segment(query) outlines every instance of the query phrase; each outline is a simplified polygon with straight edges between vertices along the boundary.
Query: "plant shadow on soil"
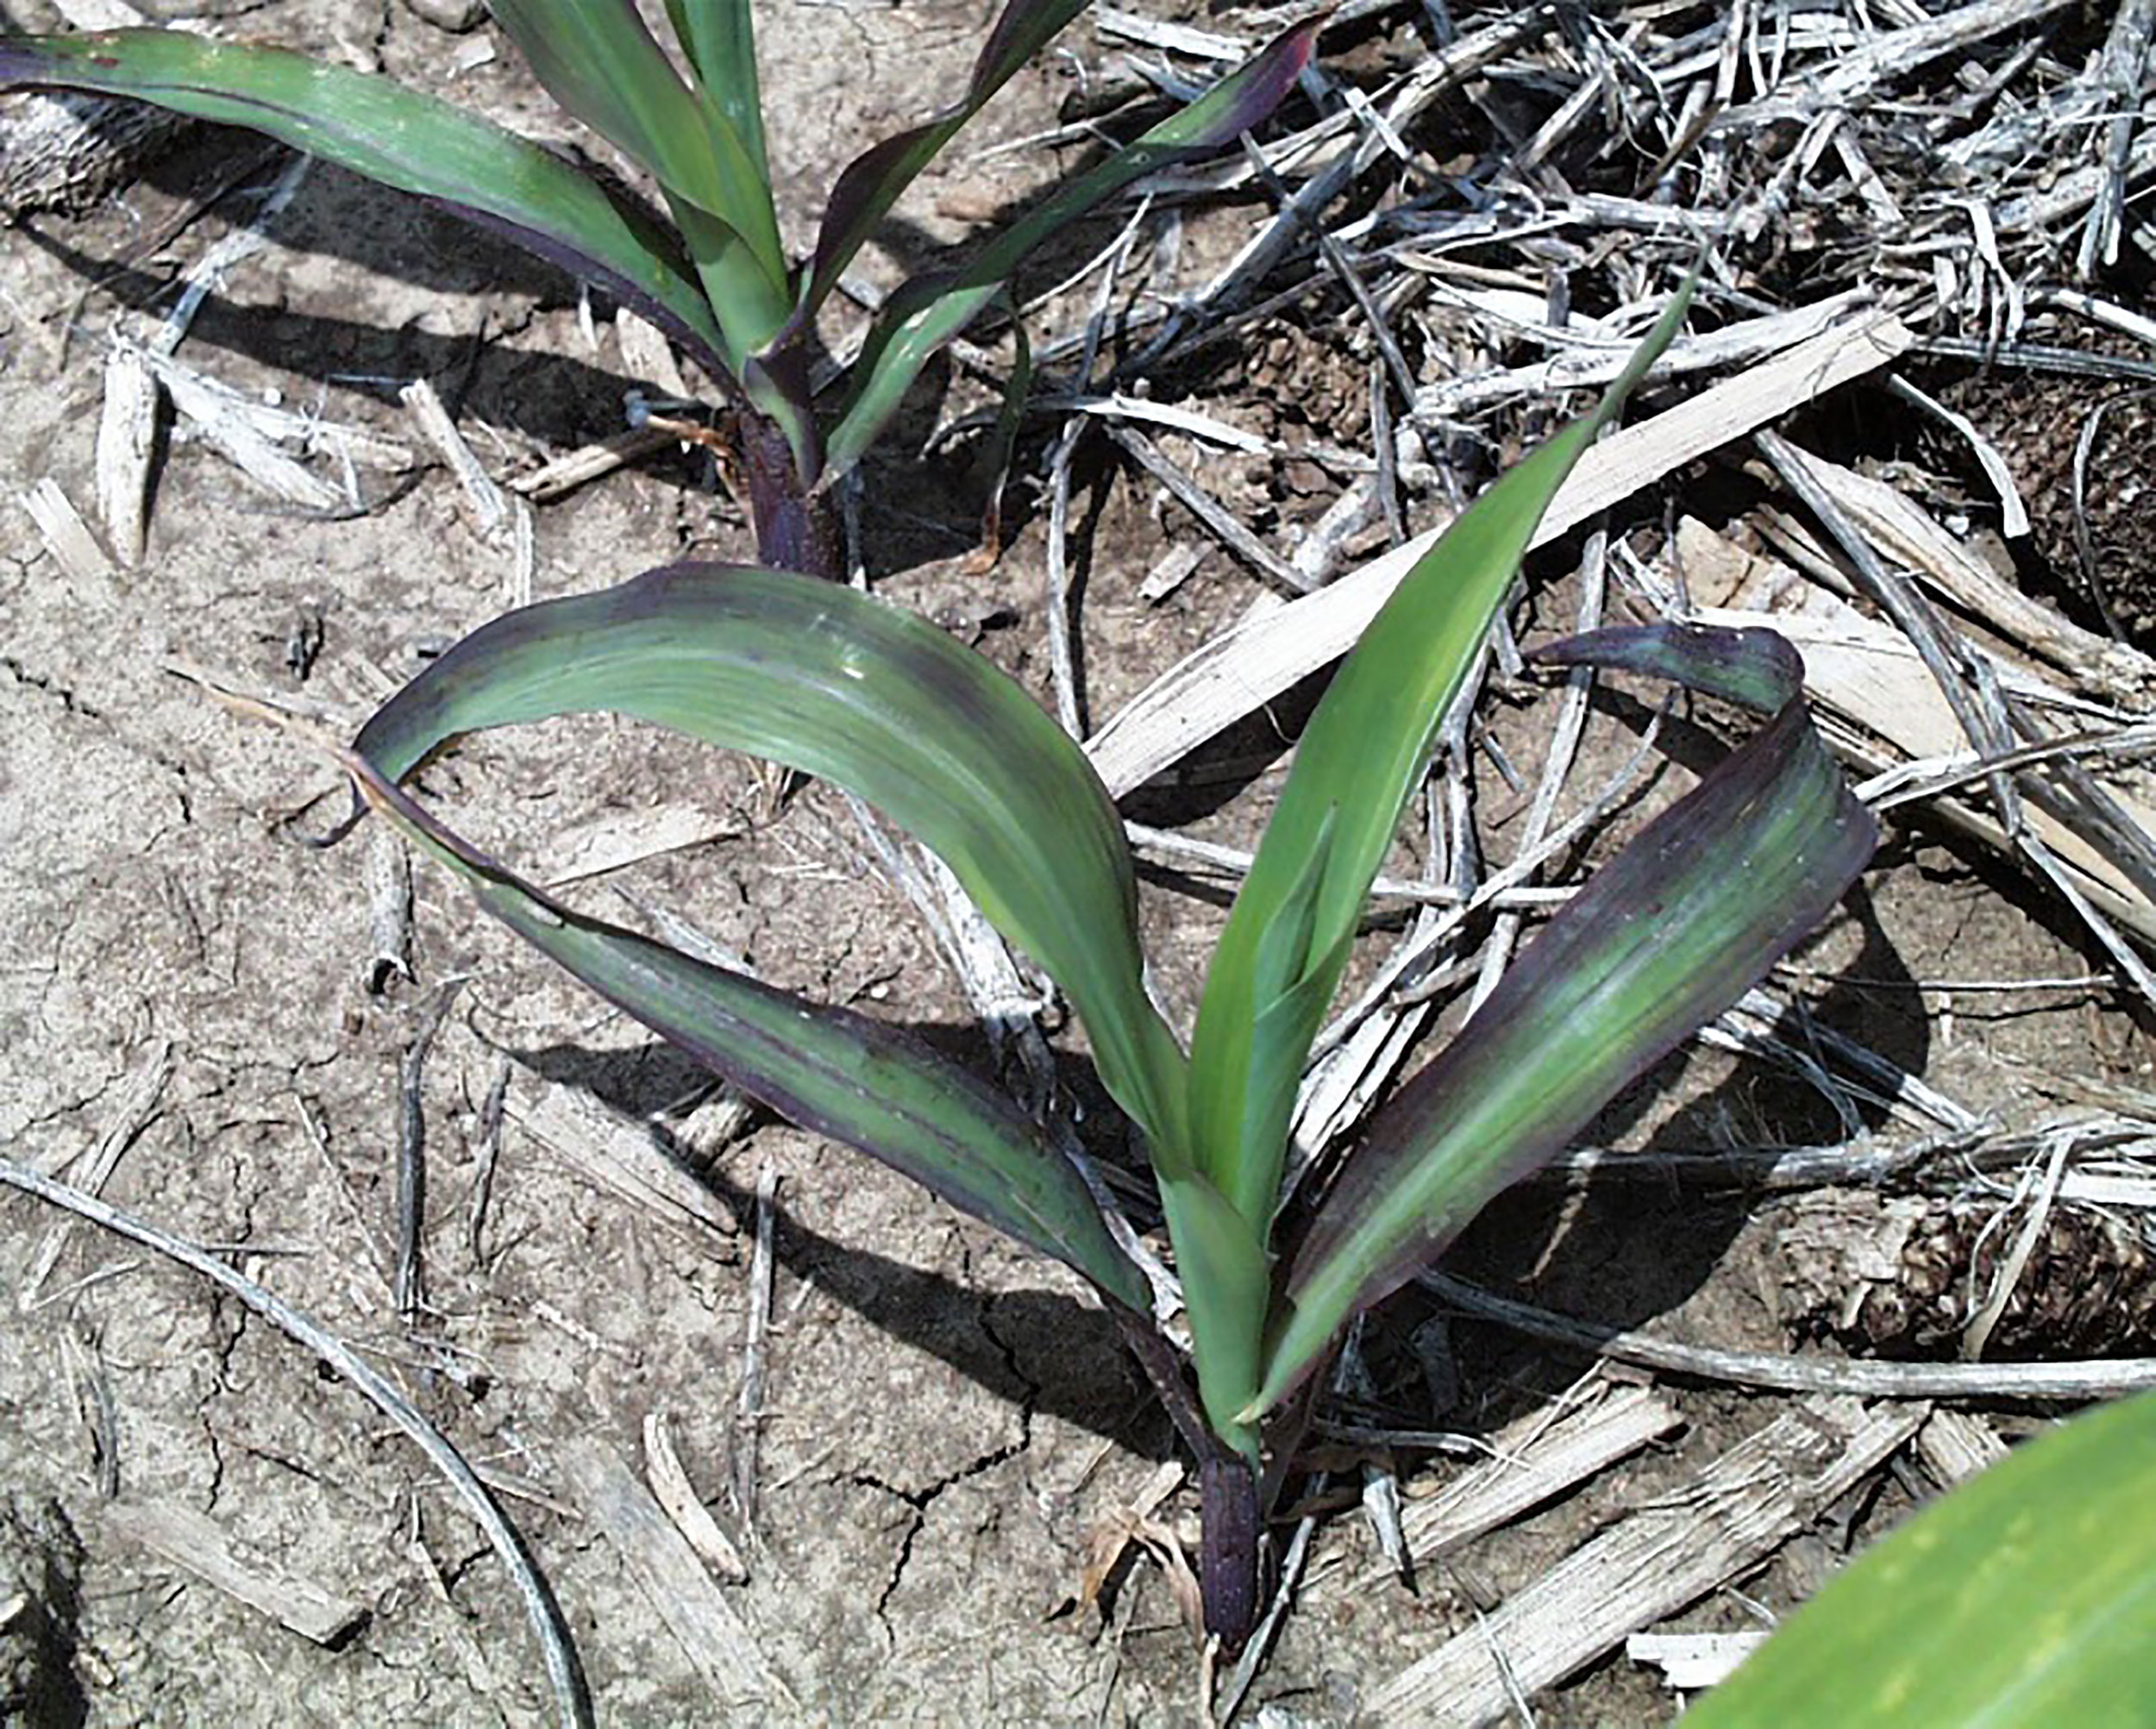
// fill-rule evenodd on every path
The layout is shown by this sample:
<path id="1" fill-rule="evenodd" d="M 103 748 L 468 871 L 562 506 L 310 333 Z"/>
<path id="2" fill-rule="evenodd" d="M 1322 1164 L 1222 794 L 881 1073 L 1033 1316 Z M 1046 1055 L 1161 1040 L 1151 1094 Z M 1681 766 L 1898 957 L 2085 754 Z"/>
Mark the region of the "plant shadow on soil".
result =
<path id="1" fill-rule="evenodd" d="M 376 392 L 392 379 L 435 379 L 451 412 L 517 430 L 547 446 L 567 448 L 622 429 L 622 403 L 638 380 L 558 350 L 538 353 L 506 348 L 486 329 L 443 335 L 417 327 L 234 305 L 211 292 L 197 312 L 189 338 L 288 375 Z M 575 304 L 580 290 L 575 275 L 418 196 L 397 192 L 319 160 L 273 230 L 279 246 L 352 266 L 354 282 L 377 277 L 454 297 L 501 296 L 540 311 Z M 194 142 L 156 159 L 143 175 L 141 186 L 198 220 L 222 212 L 235 225 L 251 220 L 254 198 L 291 154 L 243 130 L 205 126 Z M 174 286 L 93 217 L 87 223 L 47 219 L 18 222 L 19 232 L 101 297 L 144 316 L 161 316 Z M 899 417 L 868 460 L 883 483 L 870 496 L 908 498 L 918 516 L 924 482 L 948 466 L 891 456 L 894 449 L 917 450 L 941 417 L 952 381 L 949 359 L 939 356 L 916 382 Z M 1068 223 L 1028 257 L 1012 284 L 1018 291 L 1058 280 L 1100 249 L 1115 224 L 1094 216 Z M 879 224 L 874 242 L 894 259 L 939 269 L 962 264 L 972 248 L 949 245 L 895 213 Z M 982 238 L 999 233 L 1045 201 L 1051 187 L 1006 201 L 978 228 Z M 1032 515 L 1031 487 L 1007 489 L 1003 528 L 1006 540 L 1020 533 Z M 900 533 L 893 548 L 871 542 L 870 569 L 886 574 L 921 536 Z M 686 480 L 685 460 L 667 449 L 630 465 L 652 475 Z M 689 364 L 690 384 L 717 401 L 724 392 Z M 597 310 L 612 307 L 611 298 L 596 285 L 588 291 Z M 968 526 L 943 552 L 969 550 Z M 963 521 L 965 504 L 941 514 Z"/>
<path id="2" fill-rule="evenodd" d="M 937 1358 L 994 1397 L 1059 1418 L 1145 1458 L 1169 1457 L 1172 1442 L 1164 1425 L 1150 1420 L 1137 1369 L 1106 1312 L 1049 1289 L 997 1293 L 993 1335 L 979 1325 L 981 1295 L 943 1275 L 818 1233 L 774 1202 L 774 1256 L 798 1281 L 812 1281 L 887 1337 Z M 657 1043 L 634 1049 L 599 1051 L 569 1043 L 507 1053 L 536 1076 L 586 1094 L 644 1124 L 662 1152 L 695 1176 L 737 1219 L 753 1219 L 756 1198 L 723 1171 L 693 1160 L 652 1113 L 715 1081 L 711 1073 L 668 1045 Z M 906 1029 L 955 1061 L 978 1057 L 979 1042 L 965 1029 L 918 1024 Z M 935 1205 L 923 1189 L 922 1206 Z"/>

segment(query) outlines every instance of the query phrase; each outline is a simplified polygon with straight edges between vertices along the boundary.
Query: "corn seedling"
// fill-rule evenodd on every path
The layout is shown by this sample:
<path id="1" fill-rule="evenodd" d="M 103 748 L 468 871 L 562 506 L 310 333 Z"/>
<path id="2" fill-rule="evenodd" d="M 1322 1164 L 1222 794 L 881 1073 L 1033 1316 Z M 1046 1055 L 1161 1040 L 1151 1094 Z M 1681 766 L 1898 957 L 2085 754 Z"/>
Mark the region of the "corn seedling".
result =
<path id="1" fill-rule="evenodd" d="M 1741 993 L 1827 912 L 1870 856 L 1875 833 L 1810 726 L 1796 654 L 1774 634 L 1655 627 L 1603 630 L 1543 652 L 1554 664 L 1610 666 L 1665 678 L 1770 717 L 1763 727 L 1565 905 L 1457 1038 L 1380 1110 L 1322 1194 L 1282 1191 L 1290 1112 L 1310 1049 L 1346 963 L 1370 884 L 1549 498 L 1682 316 L 1679 304 L 1596 412 L 1558 434 L 1494 485 L 1402 583 L 1319 705 L 1218 948 L 1188 1053 L 1144 990 L 1132 864 L 1115 806 L 1079 747 L 1007 676 L 930 624 L 844 587 L 776 569 L 683 564 L 653 570 L 621 586 L 511 611 L 463 639 L 378 712 L 340 758 L 372 805 L 467 884 L 486 910 L 661 1037 L 798 1124 L 874 1156 L 1088 1280 L 1117 1320 L 1200 1463 L 1206 1622 L 1232 1646 L 1251 1626 L 1260 1588 L 1265 1454 L 1293 1450 L 1294 1410 L 1351 1320 L 1430 1262 L 1494 1194 L 1554 1153 L 1616 1091 Z M 467 843 L 404 787 L 404 778 L 461 734 L 578 711 L 621 713 L 830 780 L 874 805 L 945 861 L 991 921 L 1053 978 L 1082 1018 L 1102 1084 L 1144 1135 L 1187 1311 L 1195 1388 L 1091 1187 L 1043 1126 L 993 1089 L 888 1025 L 780 991 L 576 910 Z"/>
<path id="2" fill-rule="evenodd" d="M 94 89 L 254 128 L 460 211 L 597 281 L 674 335 L 732 397 L 761 566 L 667 566 L 617 587 L 508 613 L 441 655 L 337 754 L 371 804 L 469 886 L 485 909 L 644 1024 L 799 1124 L 868 1153 L 1083 1276 L 1117 1319 L 1200 1465 L 1206 1620 L 1231 1647 L 1244 1640 L 1259 1601 L 1266 1452 L 1292 1452 L 1296 1411 L 1348 1323 L 1432 1260 L 1495 1193 L 1550 1156 L 1614 1093 L 1742 993 L 1826 913 L 1870 856 L 1875 833 L 1810 727 L 1796 653 L 1771 633 L 1651 628 L 1603 631 L 1545 652 L 1545 660 L 1658 675 L 1765 715 L 1764 725 L 1565 905 L 1451 1043 L 1382 1106 L 1323 1189 L 1283 1187 L 1290 1114 L 1309 1052 L 1347 963 L 1369 886 L 1550 498 L 1683 316 L 1682 297 L 1605 402 L 1504 475 L 1404 580 L 1318 706 L 1215 955 L 1188 1050 L 1144 990 L 1132 865 L 1114 804 L 1079 748 L 1014 682 L 931 625 L 830 582 L 830 486 L 858 460 L 935 349 L 987 307 L 1025 254 L 1056 227 L 1147 171 L 1236 138 L 1275 104 L 1307 60 L 1315 25 L 1294 28 L 1197 102 L 1050 193 L 955 273 L 907 284 L 881 312 L 833 410 L 822 412 L 807 386 L 812 326 L 843 269 L 906 184 L 1083 2 L 1011 0 L 951 110 L 864 153 L 839 176 L 808 263 L 787 266 L 773 211 L 746 0 L 667 0 L 680 62 L 662 50 L 630 0 L 494 4 L 494 12 L 558 100 L 652 174 L 673 228 L 559 157 L 446 103 L 292 55 L 160 31 L 0 41 L 0 82 Z M 1188 1319 L 1194 1384 L 1092 1187 L 1045 1129 L 1000 1093 L 887 1024 L 794 997 L 578 911 L 468 844 L 405 789 L 404 778 L 461 733 L 594 710 L 634 717 L 830 780 L 870 803 L 943 860 L 989 919 L 1053 978 L 1083 1019 L 1101 1082 L 1145 1138 Z"/>
<path id="3" fill-rule="evenodd" d="M 134 29 L 62 36 L 0 35 L 0 86 L 48 86 L 135 98 L 200 119 L 247 128 L 450 210 L 598 285 L 668 333 L 728 396 L 759 556 L 766 565 L 830 576 L 839 563 L 830 490 L 861 460 L 933 355 L 999 299 L 1025 258 L 1059 229 L 1138 178 L 1232 141 L 1269 114 L 1309 60 L 1319 21 L 1292 27 L 1239 71 L 1094 166 L 1050 187 L 1025 216 L 989 238 L 962 266 L 912 278 L 884 304 L 827 413 L 810 385 L 816 323 L 843 274 L 905 190 L 982 106 L 1082 10 L 1087 0 L 1010 0 L 993 23 L 959 99 L 931 120 L 879 142 L 852 160 L 832 185 L 811 257 L 797 269 L 786 258 L 770 180 L 749 0 L 666 0 L 678 57 L 668 54 L 631 0 L 495 0 L 491 9 L 555 101 L 652 177 L 671 223 L 615 185 L 473 113 L 384 79 L 273 48 L 220 42 L 175 30 Z M 1012 400 L 1027 383 L 1022 342 Z"/>

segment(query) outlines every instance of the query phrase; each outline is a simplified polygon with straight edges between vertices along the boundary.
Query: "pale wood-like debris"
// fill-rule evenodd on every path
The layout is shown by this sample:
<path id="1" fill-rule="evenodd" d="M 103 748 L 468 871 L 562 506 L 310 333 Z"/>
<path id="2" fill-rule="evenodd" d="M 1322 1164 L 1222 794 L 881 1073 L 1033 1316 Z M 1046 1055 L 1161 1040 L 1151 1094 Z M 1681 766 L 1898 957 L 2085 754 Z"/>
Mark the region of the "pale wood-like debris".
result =
<path id="1" fill-rule="evenodd" d="M 736 1222 L 708 1187 L 659 1149 L 644 1126 L 571 1089 L 549 1084 L 532 1098 L 530 1088 L 513 1093 L 506 1107 L 507 1118 L 579 1175 L 626 1200 L 649 1217 L 686 1232 L 692 1240 L 710 1249 L 716 1240 L 730 1244 L 737 1228 Z"/>
<path id="2" fill-rule="evenodd" d="M 716 1584 L 699 1555 L 627 1464 L 607 1442 L 593 1435 L 572 1443 L 563 1450 L 561 1464 L 586 1516 L 605 1533 L 629 1574 L 723 1710 L 761 1709 L 765 1720 L 784 1720 L 798 1713 L 799 1704 L 746 1620 Z"/>
<path id="3" fill-rule="evenodd" d="M 1585 1544 L 1491 1613 L 1375 1690 L 1363 1705 L 1378 1721 L 1445 1724 L 1466 1729 L 1505 1720 L 1515 1694 L 1553 1685 L 1645 1627 L 1732 1582 L 1864 1480 L 1916 1433 L 1927 1413 L 1920 1406 L 1867 1408 L 1850 1399 L 1814 1399 L 1771 1422 L 1705 1467 L 1680 1489 Z"/>
<path id="4" fill-rule="evenodd" d="M 1401 1520 L 1408 1557 L 1419 1573 L 1448 1552 L 1512 1523 L 1683 1426 L 1683 1418 L 1667 1395 L 1648 1388 L 1601 1384 L 1598 1394 L 1570 1400 L 1552 1411 L 1533 1413 L 1500 1431 L 1487 1442 L 1489 1456 L 1406 1500 Z M 1379 1584 L 1395 1571 L 1388 1563 L 1353 1569 L 1337 1554 L 1312 1565 L 1306 1589 L 1314 1601 L 1359 1593 Z"/>
<path id="5" fill-rule="evenodd" d="M 655 1410 L 646 1414 L 642 1427 L 646 1475 L 654 1495 L 683 1537 L 723 1583 L 740 1583 L 748 1580 L 749 1569 L 738 1548 L 718 1524 L 694 1489 L 675 1450 L 665 1415 Z"/>
<path id="6" fill-rule="evenodd" d="M 1326 588 L 1248 619 L 1164 673 L 1087 742 L 1087 754 L 1110 790 L 1119 796 L 1134 789 L 1232 722 L 1250 714 L 1350 648 L 1416 562 L 1437 542 L 1443 527 L 1429 530 Z M 1584 457 L 1545 515 L 1534 544 L 1543 545 L 1683 465 L 1838 385 L 1887 365 L 1914 339 L 1891 316 L 1871 312 L 1802 343 L 1680 405 L 1606 438 Z"/>
<path id="7" fill-rule="evenodd" d="M 334 1593 L 279 1561 L 235 1541 L 222 1525 L 199 1512 L 170 1501 L 124 1499 L 105 1506 L 100 1519 L 108 1531 L 180 1570 L 199 1579 L 315 1643 L 327 1646 L 340 1644 L 368 1619 L 368 1610 L 359 1601 Z"/>

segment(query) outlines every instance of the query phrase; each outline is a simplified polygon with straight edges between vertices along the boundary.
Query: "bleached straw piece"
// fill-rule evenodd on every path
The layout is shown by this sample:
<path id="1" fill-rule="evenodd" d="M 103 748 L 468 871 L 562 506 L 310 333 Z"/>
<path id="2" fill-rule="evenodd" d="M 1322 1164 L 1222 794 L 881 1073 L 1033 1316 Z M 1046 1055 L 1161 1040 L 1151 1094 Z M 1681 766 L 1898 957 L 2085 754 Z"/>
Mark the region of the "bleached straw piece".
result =
<path id="1" fill-rule="evenodd" d="M 319 478 L 280 448 L 277 441 L 298 419 L 283 410 L 249 402 L 233 391 L 216 385 L 169 357 L 152 352 L 148 359 L 179 413 L 200 430 L 206 439 L 252 479 L 289 504 L 319 516 L 341 517 L 355 513 L 360 506 L 345 491 Z"/>
<path id="2" fill-rule="evenodd" d="M 1119 37 L 1192 58 L 1225 63 L 1240 63 L 1256 52 L 1257 41 L 1143 16 L 1119 8 L 1102 5 L 1095 9 L 1093 18 L 1094 28 L 1100 34 Z"/>
<path id="3" fill-rule="evenodd" d="M 535 1101 L 516 1094 L 507 1107 L 508 1118 L 549 1150 L 574 1173 L 630 1202 L 650 1217 L 683 1231 L 694 1241 L 716 1253 L 718 1243 L 731 1243 L 737 1224 L 708 1188 L 659 1150 L 640 1125 L 561 1087 L 548 1087 Z"/>
<path id="4" fill-rule="evenodd" d="M 509 482 L 511 490 L 536 504 L 550 502 L 586 484 L 675 443 L 671 434 L 651 428 L 625 429 L 550 460 L 539 468 L 515 478 Z"/>
<path id="5" fill-rule="evenodd" d="M 1802 460 L 1868 538 L 1936 592 L 2108 699 L 2142 705 L 2156 692 L 2156 661 L 2137 649 L 2078 626 L 2005 581 L 1908 498 L 1886 482 L 1804 452 Z"/>
<path id="6" fill-rule="evenodd" d="M 508 1520 L 471 1467 L 444 1437 L 363 1357 L 305 1315 L 203 1250 L 89 1194 L 0 1159 L 0 1182 L 60 1206 L 177 1262 L 222 1288 L 286 1335 L 313 1351 L 386 1416 L 422 1452 L 450 1484 L 510 1573 L 542 1650 L 555 1700 L 556 1720 L 569 1729 L 588 1729 L 594 1720 L 587 1686 L 562 1613 L 514 1525 Z"/>
<path id="7" fill-rule="evenodd" d="M 1443 528 L 1427 531 L 1332 585 L 1238 625 L 1203 647 L 1159 678 L 1087 742 L 1087 754 L 1113 795 L 1128 793 L 1235 720 L 1254 711 L 1350 648 L 1414 564 L 1436 543 Z M 1539 547 L 1702 454 L 1768 423 L 1787 410 L 1889 363 L 1914 342 L 1910 331 L 1890 313 L 1874 313 L 1826 332 L 1644 423 L 1618 431 L 1586 454 L 1547 512 L 1533 542 Z"/>
<path id="8" fill-rule="evenodd" d="M 2153 34 L 2156 34 L 2156 0 L 2125 0 L 2116 14 L 2091 80 L 2097 94 L 2099 111 L 2106 115 L 2103 133 L 2102 163 L 2104 173 L 2087 216 L 2076 262 L 2077 273 L 2085 281 L 2118 261 L 2128 164 L 2137 120 L 2147 124 L 2140 106 Z"/>
<path id="9" fill-rule="evenodd" d="M 647 1413 L 642 1427 L 646 1473 L 653 1494 L 683 1538 L 724 1583 L 745 1582 L 749 1571 L 736 1546 L 729 1538 L 696 1494 L 672 1442 L 664 1414 L 656 1411 Z"/>
<path id="10" fill-rule="evenodd" d="M 191 1509 L 172 1503 L 122 1500 L 104 1507 L 100 1520 L 107 1530 L 323 1647 L 338 1645 L 369 1618 L 363 1604 L 334 1594 L 268 1556 L 243 1549 L 221 1524 Z"/>
<path id="11" fill-rule="evenodd" d="M 1375 1720 L 1449 1725 L 1466 1729 L 1505 1720 L 1515 1692 L 1532 1693 L 1554 1684 L 1623 1640 L 1736 1578 L 1861 1482 L 1911 1438 L 1927 1414 L 1921 1406 L 1866 1409 L 1852 1399 L 1814 1399 L 1765 1426 L 1708 1465 L 1682 1488 L 1583 1545 L 1496 1609 L 1372 1693 L 1363 1705 Z"/>
<path id="12" fill-rule="evenodd" d="M 421 378 L 403 388 L 398 396 L 427 441 L 436 448 L 454 476 L 470 507 L 476 528 L 482 536 L 491 536 L 507 521 L 509 503 L 454 424 L 431 382 Z"/>
<path id="13" fill-rule="evenodd" d="M 1932 1363 L 1835 1358 L 1804 1354 L 1734 1351 L 1689 1344 L 1583 1321 L 1494 1294 L 1440 1271 L 1419 1275 L 1418 1282 L 1464 1313 L 1567 1349 L 1669 1375 L 1770 1390 L 1904 1400 L 1988 1399 L 2044 1401 L 2097 1400 L 2156 1387 L 2156 1357 L 2090 1359 L 2034 1363 Z"/>
<path id="14" fill-rule="evenodd" d="M 1770 1637 L 1766 1629 L 1737 1632 L 1635 1633 L 1626 1639 L 1625 1649 L 1628 1660 L 1661 1669 L 1664 1683 L 1674 1691 L 1693 1692 L 1719 1685 Z"/>
<path id="15" fill-rule="evenodd" d="M 128 1078 L 113 1119 L 78 1171 L 68 1168 L 75 1161 L 56 1163 L 46 1175 L 67 1177 L 77 1187 L 94 1195 L 102 1194 L 121 1157 L 155 1118 L 175 1068 L 172 1042 L 162 1039 L 147 1061 Z M 33 1256 L 18 1290 L 17 1306 L 24 1313 L 41 1305 L 41 1290 L 73 1231 L 72 1221 L 64 1219 L 53 1224 Z"/>
<path id="16" fill-rule="evenodd" d="M 2009 1450 L 1983 1417 L 1943 1406 L 1934 1411 L 1916 1438 L 1917 1451 L 1927 1469 L 1942 1488 L 1951 1488 L 2006 1457 Z"/>
<path id="17" fill-rule="evenodd" d="M 114 565 L 56 479 L 47 475 L 26 492 L 20 500 L 51 554 L 68 578 L 79 581 L 109 579 L 115 573 Z"/>
<path id="18" fill-rule="evenodd" d="M 1407 1553 L 1420 1568 L 1515 1520 L 1683 1425 L 1683 1416 L 1666 1397 L 1651 1388 L 1619 1386 L 1598 1400 L 1557 1413 L 1537 1412 L 1512 1424 L 1490 1439 L 1490 1457 L 1470 1467 L 1427 1496 L 1407 1502 L 1401 1522 Z M 1307 1588 L 1313 1595 L 1360 1593 L 1392 1575 L 1389 1563 L 1353 1571 L 1331 1557 L 1313 1568 Z"/>
<path id="19" fill-rule="evenodd" d="M 562 1463 L 584 1513 L 606 1534 L 626 1569 L 716 1700 L 724 1707 L 775 1707 L 793 1715 L 799 1703 L 767 1658 L 749 1626 L 718 1588 L 693 1550 L 629 1467 L 604 1440 L 587 1436 L 563 1449 Z"/>
<path id="20" fill-rule="evenodd" d="M 2030 532 L 2030 521 L 2015 476 L 2002 453 L 1970 419 L 1898 375 L 1887 380 L 1887 387 L 1896 396 L 1947 426 L 1968 444 L 1984 474 L 1999 497 L 2001 507 L 2001 534 L 2009 541 L 2025 538 Z"/>
<path id="21" fill-rule="evenodd" d="M 159 384 L 139 348 L 127 341 L 116 341 L 107 356 L 95 465 L 99 512 L 116 559 L 122 567 L 133 568 L 141 563 L 145 548 L 156 418 L 160 400 Z"/>
<path id="22" fill-rule="evenodd" d="M 561 830 L 549 842 L 544 855 L 555 863 L 544 885 L 552 889 L 602 875 L 660 856 L 705 843 L 734 838 L 742 832 L 740 824 L 686 803 L 674 803 L 628 813 L 615 812 Z"/>

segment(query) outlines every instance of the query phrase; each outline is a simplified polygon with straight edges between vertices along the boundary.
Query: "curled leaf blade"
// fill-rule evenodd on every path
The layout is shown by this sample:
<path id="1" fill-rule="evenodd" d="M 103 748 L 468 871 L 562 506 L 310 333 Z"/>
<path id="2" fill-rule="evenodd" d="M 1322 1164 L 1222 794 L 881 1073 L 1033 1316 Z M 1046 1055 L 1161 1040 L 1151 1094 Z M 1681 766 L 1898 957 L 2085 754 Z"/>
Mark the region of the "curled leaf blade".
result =
<path id="1" fill-rule="evenodd" d="M 462 878 L 482 907 L 579 979 L 671 1043 L 802 1127 L 869 1154 L 981 1220 L 1069 1265 L 1127 1307 L 1143 1311 L 1150 1299 L 1144 1277 L 1112 1240 L 1098 1205 L 1072 1165 L 1016 1104 L 899 1030 L 843 1009 L 819 1005 L 573 910 L 471 847 L 355 750 L 346 760 L 372 803 L 418 846 Z"/>
<path id="2" fill-rule="evenodd" d="M 1751 662 L 1733 681 L 1785 699 L 1772 720 L 1651 824 L 1549 922 L 1463 1031 L 1379 1112 L 1348 1159 L 1292 1261 L 1273 1319 L 1258 1408 L 1274 1404 L 1315 1365 L 1342 1325 L 1429 1262 L 1494 1195 L 1552 1156 L 1611 1096 L 1739 996 L 1827 914 L 1871 857 L 1877 831 L 1811 726 L 1786 644 L 1769 633 L 1677 630 L 1658 656 L 1643 642 L 1626 645 L 1622 656 L 1670 673 L 1703 664 Z"/>
<path id="3" fill-rule="evenodd" d="M 1181 1146 L 1182 1056 L 1144 993 L 1136 926 L 1134 874 L 1118 814 L 1074 742 L 1002 673 L 925 622 L 828 581 L 751 567 L 683 564 L 659 568 L 616 588 L 517 610 L 481 628 L 435 661 L 367 724 L 356 746 L 392 782 L 460 732 L 587 711 L 620 712 L 824 778 L 863 797 L 945 860 L 991 921 L 1056 978 L 1086 1021 L 1104 1082 L 1171 1162 Z"/>

